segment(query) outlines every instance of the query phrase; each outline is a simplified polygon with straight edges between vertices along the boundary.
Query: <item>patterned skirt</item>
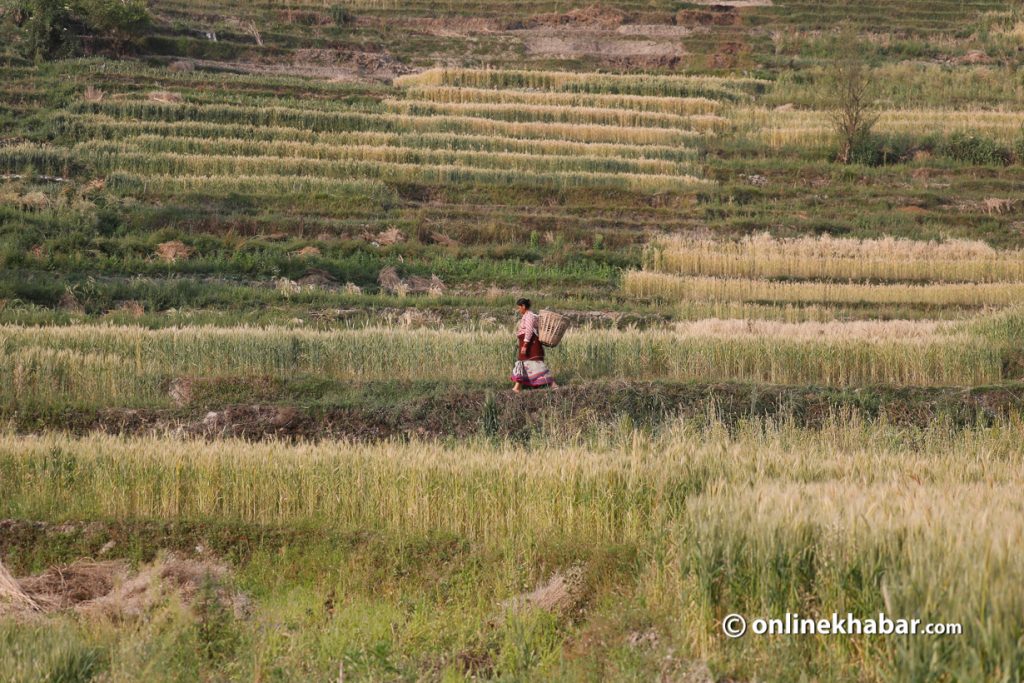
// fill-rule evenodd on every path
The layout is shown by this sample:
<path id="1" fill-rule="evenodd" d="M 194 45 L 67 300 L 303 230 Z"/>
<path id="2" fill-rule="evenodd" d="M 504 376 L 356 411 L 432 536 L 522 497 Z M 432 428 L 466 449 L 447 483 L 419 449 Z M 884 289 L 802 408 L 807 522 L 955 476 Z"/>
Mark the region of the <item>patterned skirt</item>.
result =
<path id="1" fill-rule="evenodd" d="M 525 361 L 517 361 L 512 369 L 511 380 L 528 387 L 538 387 L 550 385 L 554 382 L 554 378 L 550 370 L 544 361 L 536 360 L 529 360 Z"/>

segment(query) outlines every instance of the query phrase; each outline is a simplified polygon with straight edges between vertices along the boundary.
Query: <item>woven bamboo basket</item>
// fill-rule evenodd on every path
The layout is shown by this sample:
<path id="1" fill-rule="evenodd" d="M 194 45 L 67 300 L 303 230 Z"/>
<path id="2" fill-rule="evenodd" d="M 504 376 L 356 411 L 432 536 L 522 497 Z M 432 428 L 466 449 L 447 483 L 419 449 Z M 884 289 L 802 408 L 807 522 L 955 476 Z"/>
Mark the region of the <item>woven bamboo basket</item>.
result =
<path id="1" fill-rule="evenodd" d="M 565 317 L 550 310 L 542 309 L 538 315 L 538 337 L 542 345 L 549 347 L 556 347 L 560 342 L 565 332 L 569 326 L 569 321 Z"/>

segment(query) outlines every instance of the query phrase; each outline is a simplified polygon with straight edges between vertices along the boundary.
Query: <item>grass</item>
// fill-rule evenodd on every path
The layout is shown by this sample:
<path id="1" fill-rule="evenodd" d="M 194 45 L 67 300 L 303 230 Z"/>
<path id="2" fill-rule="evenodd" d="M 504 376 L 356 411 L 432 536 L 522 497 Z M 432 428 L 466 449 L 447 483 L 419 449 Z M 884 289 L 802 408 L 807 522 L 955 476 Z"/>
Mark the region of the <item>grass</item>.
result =
<path id="1" fill-rule="evenodd" d="M 705 76 L 668 76 L 641 74 L 618 74 L 482 69 L 433 69 L 395 79 L 397 86 L 437 86 L 483 88 L 533 89 L 578 93 L 602 93 L 667 97 L 707 97 L 713 99 L 736 99 L 765 88 L 767 83 L 761 79 Z"/>
<path id="2" fill-rule="evenodd" d="M 765 234 L 733 242 L 707 240 L 699 241 L 677 238 L 659 242 L 652 253 L 651 266 L 654 270 L 669 273 L 737 278 L 793 279 L 824 279 L 838 281 L 905 282 L 1016 282 L 1024 280 L 1024 257 L 1017 251 L 997 251 L 980 241 L 955 240 L 937 243 L 890 238 L 877 240 L 838 239 L 827 236 L 777 239 Z"/>
<path id="3" fill-rule="evenodd" d="M 348 381 L 406 381 L 433 379 L 442 367 L 450 381 L 480 381 L 502 375 L 512 359 L 507 332 L 469 332 L 375 328 L 325 332 L 276 328 L 190 328 L 151 330 L 135 327 L 73 325 L 59 328 L 1 327 L 0 334 L 4 371 L 11 380 L 0 391 L 8 410 L 45 406 L 169 405 L 166 387 L 173 378 L 207 376 L 274 377 L 305 375 Z M 714 381 L 733 380 L 782 384 L 808 384 L 845 387 L 883 384 L 928 386 L 989 384 L 1004 379 L 1004 346 L 985 337 L 966 334 L 935 334 L 893 339 L 886 336 L 848 336 L 838 324 L 826 335 L 803 336 L 760 334 L 726 337 L 693 327 L 688 333 L 585 330 L 572 335 L 552 356 L 556 374 L 593 379 Z"/>
<path id="4" fill-rule="evenodd" d="M 623 281 L 625 291 L 634 296 L 676 300 L 699 300 L 757 302 L 775 302 L 833 304 L 893 304 L 916 303 L 938 306 L 986 305 L 993 306 L 1005 306 L 1019 302 L 1024 294 L 1024 284 L 1014 282 L 982 283 L 899 284 L 871 284 L 815 282 L 780 282 L 762 279 L 724 278 L 696 276 L 682 276 L 646 271 L 632 271 L 625 274 Z"/>
<path id="5" fill-rule="evenodd" d="M 1013 634 L 1021 628 L 1020 540 L 1019 472 L 1013 461 L 1022 435 L 1019 421 L 956 432 L 937 424 L 923 431 L 839 420 L 817 431 L 754 421 L 735 428 L 678 424 L 660 436 L 611 429 L 591 442 L 550 441 L 542 459 L 531 446 L 478 443 L 285 444 L 141 438 L 0 435 L 3 514 L 40 519 L 168 519 L 181 523 L 309 529 L 304 543 L 276 549 L 270 532 L 235 561 L 241 585 L 256 595 L 256 618 L 224 625 L 242 636 L 228 659 L 194 660 L 190 620 L 165 616 L 144 628 L 113 632 L 100 625 L 62 623 L 39 643 L 54 653 L 95 647 L 101 666 L 121 669 L 138 647 L 166 654 L 168 676 L 190 666 L 219 677 L 252 678 L 255 668 L 276 667 L 314 677 L 335 676 L 341 659 L 349 672 L 372 676 L 414 675 L 430 667 L 437 651 L 478 651 L 491 676 L 558 678 L 621 677 L 664 667 L 677 672 L 704 660 L 715 675 L 783 677 L 794 668 L 834 680 L 926 678 L 943 670 L 972 680 L 1021 667 Z M 872 639 L 869 670 L 863 652 L 846 638 L 726 640 L 718 624 L 727 611 L 772 617 L 788 610 L 806 615 L 848 611 L 964 624 L 961 638 Z M 587 610 L 579 620 L 532 614 L 493 622 L 501 602 L 554 569 L 575 563 L 588 567 Z M 45 664 L 25 632 L 7 635 L 6 661 Z M 352 544 L 318 535 L 320 529 L 360 529 L 364 540 Z M 651 629 L 658 634 L 651 649 L 629 650 L 628 639 Z M 266 626 L 276 622 L 302 634 L 281 640 Z M 347 597 L 324 614 L 322 602 L 332 590 Z M 435 572 L 442 584 L 426 589 L 424 572 Z M 441 669 L 454 677 L 460 664 L 449 660 Z M 945 650 L 940 664 L 930 654 L 936 646 Z M 396 562 L 408 569 L 388 574 Z"/>
<path id="6" fill-rule="evenodd" d="M 1020 10 L 994 0 L 832 3 L 792 0 L 735 9 L 649 0 L 616 3 L 625 15 L 540 0 L 519 3 L 359 0 L 349 3 L 152 0 L 153 22 L 135 57 L 32 64 L 14 54 L 13 23 L 0 21 L 0 475 L 0 553 L 16 576 L 85 557 L 148 563 L 162 550 L 226 561 L 256 609 L 246 620 L 168 600 L 137 621 L 111 624 L 64 615 L 29 624 L 0 619 L 0 680 L 661 680 L 1012 681 L 1024 678 L 1020 474 L 1024 233 L 1021 229 Z M 887 614 L 964 624 L 959 638 L 723 638 L 723 616 Z M 876 134 L 854 165 L 836 164 L 828 79 L 845 27 L 855 31 L 871 78 Z M 563 389 L 514 396 L 504 390 L 512 358 L 512 302 L 522 295 L 570 315 L 575 326 L 548 359 Z M 502 606 L 556 576 L 584 576 L 568 609 L 516 611 Z M 390 296 L 378 281 L 387 266 L 403 277 L 442 278 L 444 294 Z M 584 55 L 539 54 L 532 41 L 568 38 L 597 46 Z M 162 244 L 179 241 L 187 248 L 173 263 L 156 256 Z M 664 47 L 670 35 L 673 59 L 615 51 Z"/>
<path id="7" fill-rule="evenodd" d="M 902 135 L 913 135 L 919 138 L 967 132 L 987 136 L 1004 143 L 1011 143 L 1018 139 L 1024 119 L 1017 111 L 994 111 L 989 109 L 957 110 L 936 109 L 914 109 L 882 110 L 879 114 L 874 132 Z M 741 107 L 730 110 L 729 120 L 739 129 L 769 148 L 776 149 L 789 145 L 824 148 L 834 145 L 835 135 L 827 110 L 780 109 L 760 107 Z"/>

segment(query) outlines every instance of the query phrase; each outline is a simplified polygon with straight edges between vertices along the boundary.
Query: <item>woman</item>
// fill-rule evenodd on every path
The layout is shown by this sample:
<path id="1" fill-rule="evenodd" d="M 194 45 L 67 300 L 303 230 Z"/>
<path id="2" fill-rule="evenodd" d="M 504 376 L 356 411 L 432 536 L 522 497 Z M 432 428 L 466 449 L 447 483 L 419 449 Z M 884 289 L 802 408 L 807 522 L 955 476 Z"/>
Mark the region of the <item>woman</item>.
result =
<path id="1" fill-rule="evenodd" d="M 518 346 L 517 361 L 514 366 L 511 378 L 514 384 L 513 392 L 517 393 L 521 392 L 523 386 L 532 388 L 550 385 L 554 389 L 557 385 L 551 372 L 544 361 L 544 348 L 539 339 L 537 332 L 538 316 L 530 310 L 531 303 L 529 299 L 521 298 L 516 301 L 517 310 L 521 318 L 517 332 Z"/>

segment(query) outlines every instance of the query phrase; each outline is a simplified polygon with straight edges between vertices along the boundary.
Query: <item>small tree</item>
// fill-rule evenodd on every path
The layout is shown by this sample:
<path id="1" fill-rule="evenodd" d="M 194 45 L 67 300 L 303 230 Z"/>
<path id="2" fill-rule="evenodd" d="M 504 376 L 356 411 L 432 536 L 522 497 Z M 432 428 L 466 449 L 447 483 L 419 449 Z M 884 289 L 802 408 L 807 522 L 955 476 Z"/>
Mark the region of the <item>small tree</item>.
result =
<path id="1" fill-rule="evenodd" d="M 854 149 L 868 140 L 878 116 L 871 113 L 874 102 L 872 97 L 873 89 L 872 74 L 857 44 L 850 35 L 844 35 L 841 39 L 843 44 L 840 54 L 833 63 L 831 77 L 834 105 L 832 120 L 839 139 L 840 146 L 837 160 L 843 163 L 850 163 Z"/>
<path id="2" fill-rule="evenodd" d="M 30 59 L 39 60 L 58 58 L 72 55 L 77 50 L 78 44 L 72 11 L 67 2 L 63 0 L 26 0 L 18 5 L 12 13 L 15 25 L 20 29 L 23 54 Z"/>
<path id="3" fill-rule="evenodd" d="M 145 0 L 78 0 L 78 9 L 89 29 L 95 34 L 108 42 L 119 55 L 149 27 L 149 15 Z"/>
<path id="4" fill-rule="evenodd" d="M 149 26 L 149 15 L 144 0 L 20 0 L 13 13 L 15 23 L 20 29 L 25 55 L 33 59 L 56 59 L 81 53 L 84 39 L 112 47 L 119 54 Z"/>

